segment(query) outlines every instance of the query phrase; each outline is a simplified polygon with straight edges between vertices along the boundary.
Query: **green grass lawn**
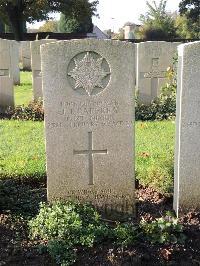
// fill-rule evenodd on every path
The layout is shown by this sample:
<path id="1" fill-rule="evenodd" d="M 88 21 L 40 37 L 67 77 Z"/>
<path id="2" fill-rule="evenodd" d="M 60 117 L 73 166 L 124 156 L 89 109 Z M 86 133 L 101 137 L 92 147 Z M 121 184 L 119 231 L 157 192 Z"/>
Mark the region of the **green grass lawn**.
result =
<path id="1" fill-rule="evenodd" d="M 11 121 L 0 120 L 0 143 L 1 147 L 0 152 L 0 178 L 13 177 L 22 177 L 27 178 L 34 177 L 38 178 L 45 175 L 45 153 L 43 127 L 43 123 L 39 122 L 25 121 L 26 122 L 20 121 L 9 120 Z"/>
<path id="2" fill-rule="evenodd" d="M 15 105 L 28 105 L 29 102 L 32 101 L 33 96 L 32 83 L 32 72 L 22 72 L 20 73 L 21 85 L 19 86 L 15 86 L 14 89 Z"/>
<path id="3" fill-rule="evenodd" d="M 0 121 L 0 177 L 3 178 L 10 176 L 11 177 L 21 177 L 30 178 L 34 177 L 39 178 L 45 175 L 45 154 L 44 135 L 43 122 L 21 121 L 14 121 Z M 151 185 L 157 188 L 161 191 L 170 192 L 172 188 L 173 170 L 174 138 L 174 130 L 175 126 L 172 122 L 169 121 L 165 122 L 136 122 L 136 176 L 142 185 Z"/>

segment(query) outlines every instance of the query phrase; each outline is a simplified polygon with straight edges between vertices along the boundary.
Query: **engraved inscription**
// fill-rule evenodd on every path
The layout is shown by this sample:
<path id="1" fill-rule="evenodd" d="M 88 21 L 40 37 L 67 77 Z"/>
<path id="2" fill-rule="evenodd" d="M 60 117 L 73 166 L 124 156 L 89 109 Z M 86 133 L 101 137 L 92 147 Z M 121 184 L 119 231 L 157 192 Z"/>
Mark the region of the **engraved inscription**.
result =
<path id="1" fill-rule="evenodd" d="M 61 102 L 58 106 L 58 115 L 62 118 L 62 122 L 60 121 L 53 121 L 47 124 L 48 128 L 52 129 L 55 128 L 70 128 L 91 127 L 95 127 L 102 126 L 100 127 L 125 126 L 130 127 L 134 121 L 126 121 L 122 119 L 121 114 L 120 104 L 117 100 L 99 101 L 93 101 L 87 100 L 89 101 L 81 101 Z"/>
<path id="2" fill-rule="evenodd" d="M 80 55 L 75 56 L 70 63 L 68 69 L 68 77 L 72 77 L 71 84 L 72 86 L 74 90 L 75 90 L 81 94 L 86 94 L 89 96 L 95 95 L 102 91 L 107 87 L 109 80 L 110 74 L 110 70 L 109 66 L 107 62 L 104 58 L 97 54 L 93 52 L 85 52 L 87 53 L 82 53 L 81 58 Z M 74 63 L 74 66 L 71 65 Z"/>
<path id="3" fill-rule="evenodd" d="M 88 132 L 88 150 L 74 150 L 74 155 L 86 155 L 88 156 L 89 176 L 89 185 L 94 185 L 94 177 L 93 156 L 95 154 L 106 154 L 109 152 L 105 149 L 106 150 L 94 150 L 93 147 L 93 134 L 92 132 Z"/>
<path id="4" fill-rule="evenodd" d="M 0 76 L 9 76 L 9 70 L 7 69 L 0 69 Z"/>

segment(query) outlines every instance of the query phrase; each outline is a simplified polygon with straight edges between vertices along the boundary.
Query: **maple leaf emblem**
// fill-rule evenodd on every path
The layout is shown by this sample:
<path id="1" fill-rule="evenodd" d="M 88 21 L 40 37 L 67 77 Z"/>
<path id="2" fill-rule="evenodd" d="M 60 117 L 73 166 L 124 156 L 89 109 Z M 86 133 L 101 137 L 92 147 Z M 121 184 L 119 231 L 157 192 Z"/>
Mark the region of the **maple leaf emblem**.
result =
<path id="1" fill-rule="evenodd" d="M 84 89 L 90 97 L 95 87 L 102 88 L 104 88 L 102 81 L 106 76 L 110 74 L 110 73 L 105 71 L 102 67 L 103 58 L 94 59 L 91 54 L 88 51 L 82 60 L 78 60 L 74 59 L 75 64 L 75 68 L 67 74 L 70 76 L 75 80 L 75 89 L 82 88 Z"/>

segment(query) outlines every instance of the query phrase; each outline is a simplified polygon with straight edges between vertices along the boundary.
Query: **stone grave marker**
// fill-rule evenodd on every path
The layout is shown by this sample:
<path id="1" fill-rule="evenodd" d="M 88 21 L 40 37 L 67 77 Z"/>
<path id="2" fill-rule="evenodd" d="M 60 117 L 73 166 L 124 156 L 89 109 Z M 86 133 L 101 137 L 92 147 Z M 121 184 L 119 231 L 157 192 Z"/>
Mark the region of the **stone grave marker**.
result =
<path id="1" fill-rule="evenodd" d="M 22 69 L 26 71 L 31 71 L 31 56 L 30 45 L 30 41 L 21 41 L 20 43 L 20 47 L 21 53 L 20 51 L 21 56 L 19 57 L 21 57 Z"/>
<path id="2" fill-rule="evenodd" d="M 11 57 L 11 76 L 13 76 L 13 81 L 15 85 L 20 85 L 20 76 L 19 59 L 19 52 L 20 46 L 19 42 L 14 41 L 10 41 Z"/>
<path id="3" fill-rule="evenodd" d="M 64 41 L 43 45 L 41 49 L 42 55 L 43 88 L 44 98 L 46 143 L 48 186 L 48 200 L 60 199 L 77 200 L 81 202 L 90 202 L 108 217 L 124 218 L 135 213 L 134 180 L 134 93 L 135 71 L 132 67 L 135 55 L 135 45 L 125 42 L 106 40 L 85 39 L 81 40 Z"/>
<path id="4" fill-rule="evenodd" d="M 34 100 L 38 100 L 39 98 L 43 98 L 42 87 L 42 80 L 41 65 L 40 46 L 40 45 L 54 41 L 56 41 L 57 40 L 47 39 L 44 39 L 40 40 L 32 41 L 30 45 L 31 49 L 31 60 L 32 76 L 33 92 L 33 96 Z"/>
<path id="5" fill-rule="evenodd" d="M 181 45 L 178 48 L 178 53 L 179 57 L 178 62 L 178 78 L 177 101 L 176 135 L 175 164 L 174 200 L 174 208 L 177 214 L 187 211 L 192 208 L 196 208 L 200 209 L 200 41 Z"/>
<path id="6" fill-rule="evenodd" d="M 152 100 L 159 96 L 161 87 L 165 84 L 167 80 L 166 78 L 167 68 L 173 64 L 173 58 L 176 54 L 177 47 L 179 43 L 171 43 L 160 41 L 149 41 L 137 44 L 137 72 L 136 85 L 138 92 L 138 99 L 140 103 L 146 104 L 150 104 Z"/>
<path id="7" fill-rule="evenodd" d="M 13 82 L 13 78 L 11 75 L 11 58 L 10 41 L 2 39 L 0 39 L 0 113 L 3 113 L 7 107 L 12 106 L 14 106 L 14 99 Z"/>

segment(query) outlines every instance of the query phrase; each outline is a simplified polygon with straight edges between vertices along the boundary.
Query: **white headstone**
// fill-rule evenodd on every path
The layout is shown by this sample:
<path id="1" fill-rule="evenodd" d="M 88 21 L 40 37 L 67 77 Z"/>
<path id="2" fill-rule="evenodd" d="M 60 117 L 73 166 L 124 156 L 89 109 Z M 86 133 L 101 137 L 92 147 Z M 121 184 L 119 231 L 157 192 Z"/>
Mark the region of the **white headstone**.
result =
<path id="1" fill-rule="evenodd" d="M 175 170 L 174 200 L 174 208 L 177 214 L 180 212 L 185 212 L 192 208 L 196 208 L 200 209 L 200 41 L 182 45 L 178 47 L 179 60 L 178 61 L 178 79 L 177 102 L 176 134 Z"/>
<path id="2" fill-rule="evenodd" d="M 31 60 L 32 76 L 33 94 L 33 96 L 34 100 L 38 100 L 39 98 L 43 98 L 42 87 L 42 78 L 41 65 L 40 46 L 41 45 L 47 43 L 49 43 L 57 40 L 47 39 L 44 39 L 40 40 L 32 41 L 30 45 L 31 47 Z"/>
<path id="3" fill-rule="evenodd" d="M 15 105 L 14 104 L 14 99 L 13 82 L 13 78 L 11 75 L 12 70 L 11 69 L 11 55 L 10 50 L 11 52 L 10 45 L 10 41 L 2 39 L 0 39 L 0 113 L 3 113 L 7 107 Z"/>
<path id="4" fill-rule="evenodd" d="M 57 42 L 45 45 L 41 47 L 42 57 L 43 87 L 45 116 L 46 145 L 48 186 L 48 200 L 60 199 L 77 200 L 81 202 L 90 202 L 107 216 L 124 218 L 134 213 L 135 206 L 134 189 L 134 94 L 135 70 L 132 66 L 135 58 L 135 45 L 125 42 L 105 40 L 86 39 Z"/>
<path id="5" fill-rule="evenodd" d="M 30 45 L 30 41 L 21 41 L 20 45 L 21 47 L 21 57 L 22 69 L 26 71 L 31 71 L 31 56 Z"/>
<path id="6" fill-rule="evenodd" d="M 10 41 L 11 57 L 11 67 L 12 65 L 11 71 L 12 71 L 11 75 L 13 76 L 13 81 L 15 85 L 20 85 L 20 75 L 19 60 L 20 55 L 19 57 L 19 55 L 20 51 L 19 53 L 20 46 L 19 42 L 14 41 Z"/>
<path id="7" fill-rule="evenodd" d="M 150 104 L 152 100 L 153 100 L 160 95 L 160 91 L 162 86 L 166 83 L 167 79 L 166 78 L 167 68 L 173 64 L 173 58 L 176 54 L 178 43 L 172 43 L 161 41 L 147 41 L 149 42 L 144 42 L 137 44 L 137 72 L 136 85 L 138 92 L 138 102 L 145 104 Z"/>

